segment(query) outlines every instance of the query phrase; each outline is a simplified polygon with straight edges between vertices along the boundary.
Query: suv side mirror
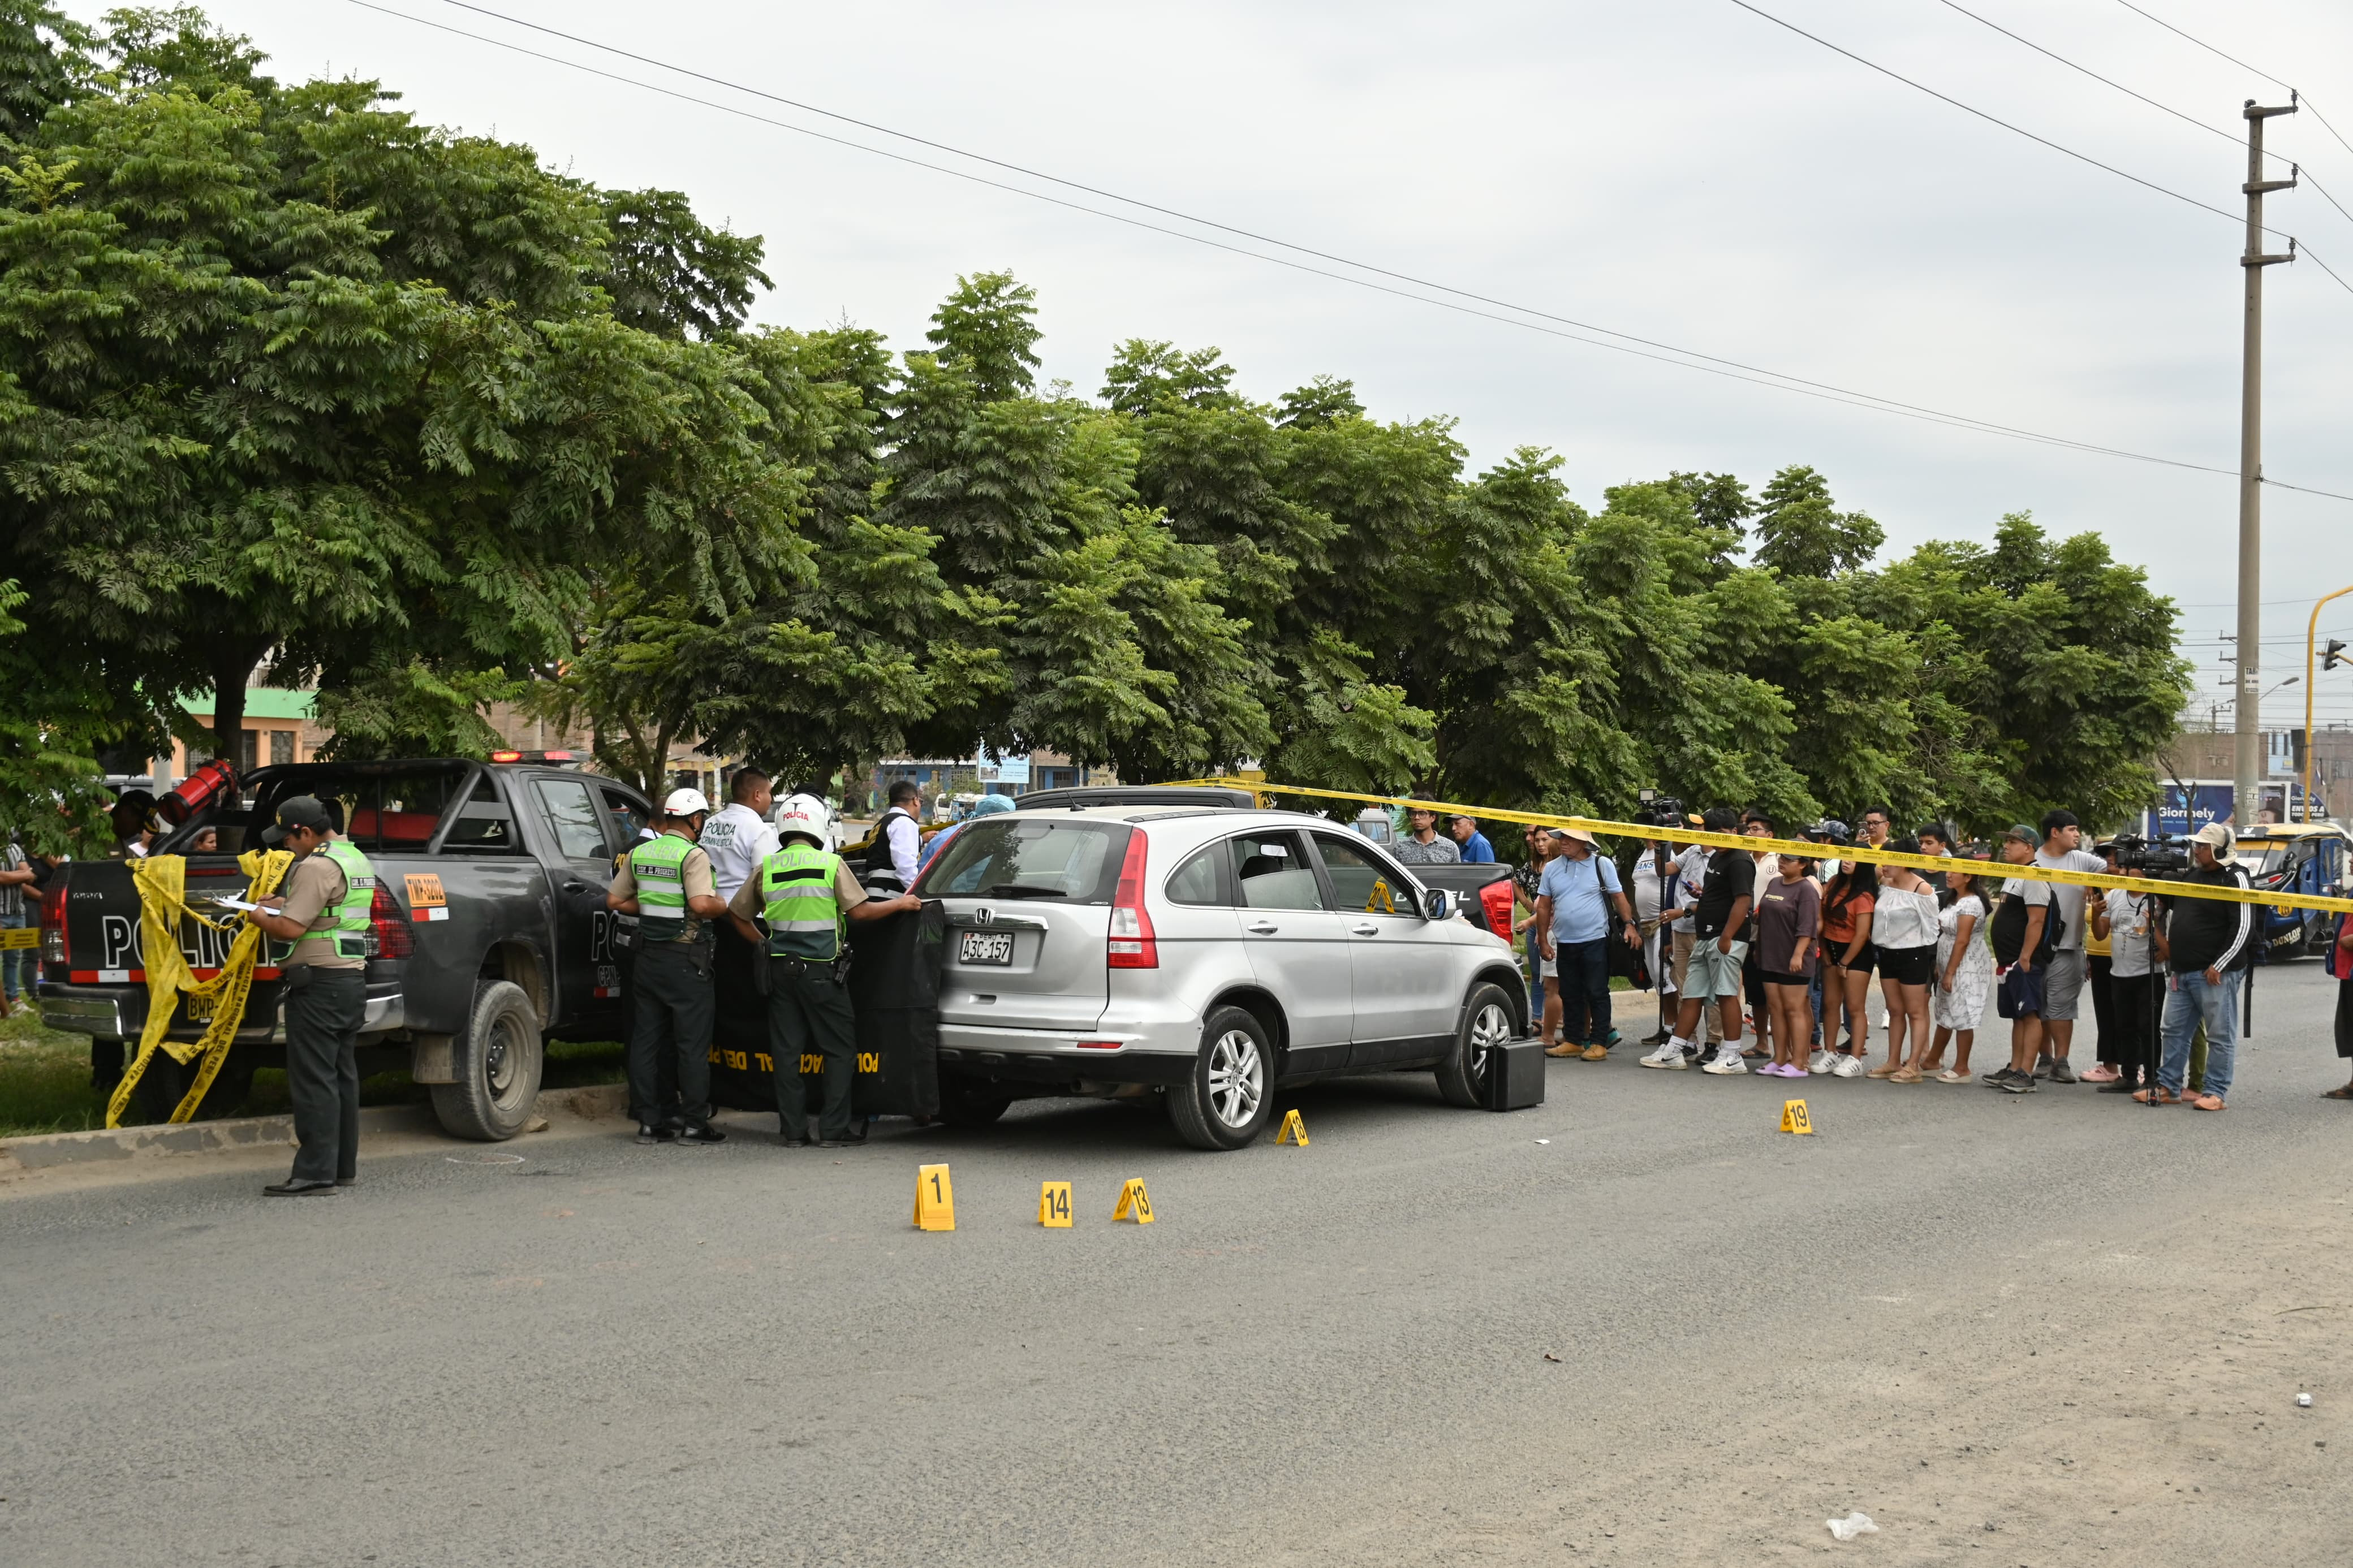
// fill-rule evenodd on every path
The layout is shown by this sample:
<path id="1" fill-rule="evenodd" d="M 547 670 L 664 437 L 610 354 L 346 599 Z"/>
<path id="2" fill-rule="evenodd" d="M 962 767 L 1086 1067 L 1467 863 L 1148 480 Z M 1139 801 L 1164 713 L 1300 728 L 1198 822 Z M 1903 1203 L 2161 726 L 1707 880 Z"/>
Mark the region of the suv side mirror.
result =
<path id="1" fill-rule="evenodd" d="M 1454 897 L 1448 889 L 1431 889 L 1424 891 L 1423 912 L 1428 921 L 1441 921 L 1450 919 L 1457 912 Z"/>

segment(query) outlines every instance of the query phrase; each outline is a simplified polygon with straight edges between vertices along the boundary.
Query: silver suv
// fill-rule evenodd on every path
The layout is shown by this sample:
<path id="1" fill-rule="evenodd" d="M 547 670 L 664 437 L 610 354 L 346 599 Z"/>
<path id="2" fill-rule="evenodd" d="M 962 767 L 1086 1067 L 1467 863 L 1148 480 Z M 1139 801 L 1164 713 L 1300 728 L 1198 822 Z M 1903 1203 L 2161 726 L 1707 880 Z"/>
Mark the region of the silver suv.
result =
<path id="1" fill-rule="evenodd" d="M 1345 1073 L 1432 1068 L 1448 1103 L 1478 1105 L 1489 1051 L 1525 1030 L 1525 988 L 1506 942 L 1458 916 L 1455 894 L 1424 888 L 1366 839 L 1321 817 L 1258 809 L 1101 805 L 1013 812 L 965 823 L 926 868 L 914 890 L 944 902 L 948 926 L 940 989 L 940 1068 L 946 1117 L 962 1124 L 992 1121 L 1017 1097 L 1163 1095 L 1177 1132 L 1196 1147 L 1225 1151 L 1248 1145 L 1269 1123 L 1276 1087 Z"/>

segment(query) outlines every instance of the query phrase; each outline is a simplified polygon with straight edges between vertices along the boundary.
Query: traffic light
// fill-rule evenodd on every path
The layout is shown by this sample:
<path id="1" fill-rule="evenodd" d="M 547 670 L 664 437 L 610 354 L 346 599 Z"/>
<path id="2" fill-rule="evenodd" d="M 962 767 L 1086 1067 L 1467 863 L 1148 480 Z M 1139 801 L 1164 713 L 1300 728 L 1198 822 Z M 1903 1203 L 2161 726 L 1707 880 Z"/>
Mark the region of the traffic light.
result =
<path id="1" fill-rule="evenodd" d="M 2333 670 L 2342 658 L 2349 664 L 2353 664 L 2353 658 L 2347 658 L 2347 643 L 2338 639 L 2332 639 L 2323 647 L 2320 667 L 2324 670 Z"/>

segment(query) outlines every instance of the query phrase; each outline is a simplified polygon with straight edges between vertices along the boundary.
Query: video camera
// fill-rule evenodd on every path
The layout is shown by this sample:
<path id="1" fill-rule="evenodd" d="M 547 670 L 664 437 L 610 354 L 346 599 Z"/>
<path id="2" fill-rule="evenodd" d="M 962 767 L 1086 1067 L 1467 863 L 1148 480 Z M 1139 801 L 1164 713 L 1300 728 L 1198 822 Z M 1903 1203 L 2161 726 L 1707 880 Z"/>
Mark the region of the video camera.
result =
<path id="1" fill-rule="evenodd" d="M 2190 869 L 2192 862 L 2188 853 L 2170 841 L 2152 842 L 2142 835 L 2122 834 L 2116 837 L 2105 847 L 2114 854 L 2119 871 L 2137 871 L 2159 877 L 2175 875 Z"/>
<path id="2" fill-rule="evenodd" d="M 1664 828 L 1689 826 L 1689 816 L 1686 805 L 1678 798 L 1662 795 L 1651 787 L 1638 790 L 1639 809 L 1631 818 L 1637 823 Z"/>

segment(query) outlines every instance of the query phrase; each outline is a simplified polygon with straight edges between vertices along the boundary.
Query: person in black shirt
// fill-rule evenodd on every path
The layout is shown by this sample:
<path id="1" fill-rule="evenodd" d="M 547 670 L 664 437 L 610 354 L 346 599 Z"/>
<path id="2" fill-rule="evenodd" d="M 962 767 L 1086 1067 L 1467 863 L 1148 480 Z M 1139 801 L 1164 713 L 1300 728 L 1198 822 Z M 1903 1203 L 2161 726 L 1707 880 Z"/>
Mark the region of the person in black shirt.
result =
<path id="1" fill-rule="evenodd" d="M 1675 1034 L 1653 1054 L 1641 1059 L 1641 1065 L 1674 1070 L 1689 1066 L 1687 1052 L 1696 1055 L 1695 1037 L 1704 1008 L 1712 1002 L 1719 1006 L 1724 1032 L 1716 1058 L 1703 1069 L 1717 1076 L 1746 1073 L 1741 1045 L 1743 973 L 1746 944 L 1742 939 L 1755 899 L 1755 864 L 1751 853 L 1732 847 L 1714 850 L 1694 913 L 1696 942 L 1686 971 Z M 1703 825 L 1709 833 L 1730 834 L 1738 827 L 1738 816 L 1728 807 L 1716 807 L 1706 813 Z"/>
<path id="2" fill-rule="evenodd" d="M 2136 1100 L 2180 1104 L 2193 1036 L 2202 1020 L 2209 1049 L 2202 1091 L 2188 1100 L 2197 1110 L 2222 1111 L 2232 1079 L 2241 983 L 2253 955 L 2253 904 L 2200 898 L 2169 898 L 2168 932 L 2172 979 L 2162 1021 L 2163 1049 L 2157 1087 L 2137 1092 Z M 2222 823 L 2209 823 L 2196 833 L 2191 847 L 2193 868 L 2179 879 L 2179 882 L 2242 889 L 2250 886 L 2244 870 L 2232 859 L 2234 832 Z"/>

